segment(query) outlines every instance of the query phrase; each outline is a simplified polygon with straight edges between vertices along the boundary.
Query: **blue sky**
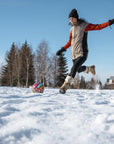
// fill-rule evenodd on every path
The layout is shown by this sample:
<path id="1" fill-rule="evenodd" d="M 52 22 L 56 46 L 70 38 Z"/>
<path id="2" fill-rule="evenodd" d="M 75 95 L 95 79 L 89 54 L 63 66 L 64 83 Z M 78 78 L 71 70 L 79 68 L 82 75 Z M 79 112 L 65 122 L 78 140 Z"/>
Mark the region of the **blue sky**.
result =
<path id="1" fill-rule="evenodd" d="M 10 50 L 11 44 L 14 42 L 21 45 L 26 39 L 30 45 L 31 44 L 34 51 L 36 50 L 39 43 L 44 40 L 48 42 L 50 53 L 55 54 L 58 49 L 65 45 L 68 40 L 69 36 L 70 26 L 67 25 L 69 21 L 68 16 L 70 12 L 73 8 L 77 9 L 80 17 L 85 19 L 89 22 L 94 24 L 98 24 L 106 22 L 110 19 L 114 18 L 114 0 L 94 0 L 96 1 L 88 0 L 0 0 L 0 60 L 2 61 L 5 55 L 6 51 Z M 96 69 L 97 75 L 96 77 L 104 82 L 109 77 L 114 75 L 114 25 L 112 25 L 112 28 L 108 27 L 100 31 L 94 31 L 88 32 L 88 41 L 89 55 L 87 60 L 85 64 L 88 65 L 92 65 L 92 64 L 96 65 Z M 66 51 L 66 56 L 68 61 L 69 69 L 71 68 L 72 64 L 70 48 Z M 84 74 L 85 78 L 91 77 L 91 73 L 89 76 L 85 75 Z"/>

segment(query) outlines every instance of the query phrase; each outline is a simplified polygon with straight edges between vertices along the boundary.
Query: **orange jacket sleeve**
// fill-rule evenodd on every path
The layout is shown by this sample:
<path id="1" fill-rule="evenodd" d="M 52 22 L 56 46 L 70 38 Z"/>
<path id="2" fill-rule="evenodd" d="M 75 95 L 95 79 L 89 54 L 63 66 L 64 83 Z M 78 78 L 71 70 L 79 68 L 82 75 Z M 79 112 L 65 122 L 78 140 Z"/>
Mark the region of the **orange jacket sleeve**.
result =
<path id="1" fill-rule="evenodd" d="M 65 50 L 71 46 L 72 33 L 70 33 L 69 37 L 69 41 L 67 43 L 64 47 Z"/>
<path id="2" fill-rule="evenodd" d="M 109 27 L 109 22 L 105 22 L 107 23 L 99 24 L 88 24 L 86 28 L 85 27 L 85 32 L 95 30 L 100 30 L 107 27 L 108 25 Z"/>

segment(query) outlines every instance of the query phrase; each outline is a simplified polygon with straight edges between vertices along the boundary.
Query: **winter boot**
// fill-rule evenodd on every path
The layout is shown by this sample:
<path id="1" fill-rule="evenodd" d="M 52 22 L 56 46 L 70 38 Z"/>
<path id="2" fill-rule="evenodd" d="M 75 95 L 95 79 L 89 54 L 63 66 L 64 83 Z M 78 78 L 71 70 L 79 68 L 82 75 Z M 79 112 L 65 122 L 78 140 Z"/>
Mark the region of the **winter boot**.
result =
<path id="1" fill-rule="evenodd" d="M 86 67 L 86 70 L 84 72 L 88 74 L 90 71 L 91 73 L 91 74 L 95 75 L 96 74 L 95 70 L 95 66 L 93 65 L 89 67 Z"/>
<path id="2" fill-rule="evenodd" d="M 90 67 L 90 71 L 94 76 L 96 74 L 95 70 L 95 66 L 93 65 L 91 66 Z"/>
<path id="3" fill-rule="evenodd" d="M 60 88 L 59 92 L 63 94 L 67 92 L 65 91 L 70 87 L 72 79 L 74 79 L 70 76 L 67 76 L 63 84 Z"/>

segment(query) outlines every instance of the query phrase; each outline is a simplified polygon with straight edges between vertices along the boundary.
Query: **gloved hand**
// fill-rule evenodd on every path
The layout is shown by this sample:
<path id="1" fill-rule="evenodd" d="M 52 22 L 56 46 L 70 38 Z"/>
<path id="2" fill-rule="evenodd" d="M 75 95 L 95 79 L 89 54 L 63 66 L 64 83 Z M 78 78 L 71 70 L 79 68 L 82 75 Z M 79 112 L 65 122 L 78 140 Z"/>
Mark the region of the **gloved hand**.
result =
<path id="1" fill-rule="evenodd" d="M 57 51 L 56 55 L 58 55 L 58 56 L 62 54 L 62 52 L 66 51 L 63 46 L 61 49 Z"/>
<path id="2" fill-rule="evenodd" d="M 114 24 L 114 19 L 110 20 L 109 21 L 109 26 L 113 24 Z"/>

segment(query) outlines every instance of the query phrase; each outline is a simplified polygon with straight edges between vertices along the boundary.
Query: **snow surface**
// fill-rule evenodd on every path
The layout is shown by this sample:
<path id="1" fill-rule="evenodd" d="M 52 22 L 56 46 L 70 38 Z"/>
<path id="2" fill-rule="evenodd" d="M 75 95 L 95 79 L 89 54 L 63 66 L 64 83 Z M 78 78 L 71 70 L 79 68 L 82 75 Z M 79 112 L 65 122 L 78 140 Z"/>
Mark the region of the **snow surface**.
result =
<path id="1" fill-rule="evenodd" d="M 49 88 L 45 88 L 44 94 L 38 94 L 32 93 L 31 89 L 24 88 L 6 87 L 0 87 L 0 144 L 114 144 L 114 90 L 73 90 L 75 89 L 68 90 L 66 94 L 59 94 L 58 89 Z"/>

